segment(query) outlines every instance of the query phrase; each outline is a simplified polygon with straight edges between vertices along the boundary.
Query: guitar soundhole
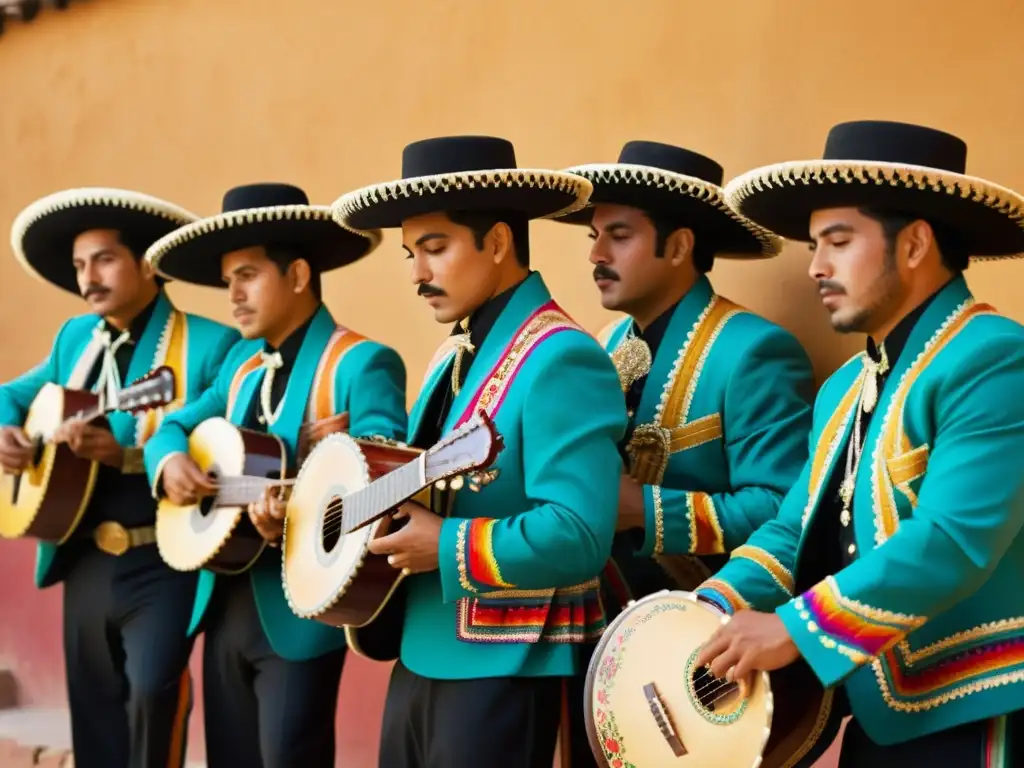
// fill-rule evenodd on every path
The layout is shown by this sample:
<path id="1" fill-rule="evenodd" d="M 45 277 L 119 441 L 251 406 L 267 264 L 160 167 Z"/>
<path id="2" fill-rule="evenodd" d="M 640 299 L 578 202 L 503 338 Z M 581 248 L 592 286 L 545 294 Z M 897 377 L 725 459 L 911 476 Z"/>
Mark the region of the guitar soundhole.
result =
<path id="1" fill-rule="evenodd" d="M 746 707 L 748 700 L 742 696 L 739 685 L 716 677 L 706 668 L 695 668 L 694 661 L 698 651 L 694 651 L 687 664 L 688 689 L 693 706 L 705 719 L 718 724 L 727 724 L 733 722 L 741 716 Z"/>
<path id="2" fill-rule="evenodd" d="M 322 545 L 325 552 L 331 553 L 338 543 L 341 537 L 341 526 L 342 498 L 339 496 L 334 496 L 329 501 L 324 515 L 321 533 L 322 537 Z"/>
<path id="3" fill-rule="evenodd" d="M 205 496 L 200 498 L 197 506 L 201 515 L 206 518 L 214 509 L 216 501 L 216 496 Z M 216 482 L 219 478 L 219 474 L 216 470 L 211 468 L 207 473 L 211 480 Z"/>

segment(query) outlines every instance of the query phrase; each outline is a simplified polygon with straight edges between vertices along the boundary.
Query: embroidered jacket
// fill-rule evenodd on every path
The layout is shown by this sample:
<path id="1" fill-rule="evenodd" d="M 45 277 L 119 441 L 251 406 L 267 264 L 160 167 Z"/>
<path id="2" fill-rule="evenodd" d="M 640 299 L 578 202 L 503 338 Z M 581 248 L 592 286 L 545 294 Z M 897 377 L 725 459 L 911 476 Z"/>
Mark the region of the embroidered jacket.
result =
<path id="1" fill-rule="evenodd" d="M 176 310 L 164 292 L 160 292 L 149 320 L 134 352 L 125 378 L 129 382 L 134 381 L 160 365 L 168 365 L 176 374 L 176 398 L 170 406 L 134 415 L 118 411 L 107 417 L 115 439 L 124 447 L 136 447 L 145 444 L 166 415 L 199 396 L 214 381 L 225 354 L 240 337 L 237 331 L 214 321 Z M 82 388 L 94 366 L 102 355 L 102 344 L 92 333 L 104 322 L 93 313 L 69 319 L 58 332 L 49 355 L 41 364 L 8 383 L 0 386 L 0 426 L 22 425 L 32 402 L 45 383 L 52 383 L 71 388 Z M 61 568 L 53 568 L 63 549 L 53 544 L 42 542 L 37 547 L 35 582 L 38 587 L 50 586 L 58 581 Z"/>
<path id="2" fill-rule="evenodd" d="M 337 326 L 326 307 L 320 307 L 310 326 L 290 375 L 277 419 L 267 429 L 282 439 L 289 453 L 289 464 L 294 465 L 300 429 L 309 415 L 318 418 L 349 412 L 349 433 L 355 437 L 379 436 L 404 441 L 406 424 L 405 397 L 406 376 L 403 362 L 395 350 Z M 155 488 L 164 464 L 176 453 L 187 451 L 189 432 L 208 418 L 224 416 L 237 425 L 243 425 L 264 374 L 259 353 L 265 348 L 261 340 L 241 340 L 231 349 L 213 386 L 203 396 L 167 419 L 145 448 L 146 471 Z M 344 645 L 344 633 L 323 623 L 297 617 L 289 607 L 282 585 L 280 548 L 268 548 L 247 574 L 234 578 L 250 578 L 263 630 L 275 654 L 294 662 L 314 658 Z M 204 569 L 200 575 L 189 635 L 197 630 L 213 594 L 215 574 Z"/>
<path id="3" fill-rule="evenodd" d="M 500 474 L 478 492 L 456 492 L 450 517 L 442 523 L 438 571 L 409 577 L 400 659 L 411 670 L 428 678 L 463 679 L 497 676 L 571 675 L 578 670 L 575 644 L 598 634 L 605 626 L 596 579 L 609 554 L 616 521 L 620 460 L 615 446 L 625 430 L 626 416 L 615 370 L 601 347 L 554 303 L 540 275 L 534 272 L 518 287 L 482 343 L 443 428 L 444 435 L 483 407 L 490 413 L 505 444 L 493 467 Z M 416 435 L 435 387 L 451 375 L 455 352 L 446 341 L 429 370 L 410 416 L 410 435 Z"/>
<path id="4" fill-rule="evenodd" d="M 763 523 L 774 517 L 784 495 L 795 481 L 806 458 L 814 385 L 813 369 L 805 351 L 789 332 L 715 294 L 708 279 L 702 275 L 675 309 L 651 365 L 635 417 L 636 428 L 632 439 L 638 453 L 633 477 L 644 484 L 645 536 L 640 555 L 717 555 L 735 550 Z M 615 321 L 599 337 L 612 355 L 626 337 L 633 320 L 628 317 Z"/>
<path id="5" fill-rule="evenodd" d="M 807 541 L 806 535 L 849 430 L 865 373 L 860 355 L 841 368 L 824 385 L 816 401 L 810 458 L 774 520 L 764 525 L 718 574 L 697 591 L 733 611 L 745 607 L 777 612 L 806 661 L 826 686 L 844 684 L 855 716 L 875 742 L 889 744 L 1024 708 L 1024 537 L 1020 536 L 1024 512 L 1024 327 L 973 300 L 962 276 L 942 289 L 917 323 L 878 397 L 857 474 L 851 515 L 858 556 L 851 564 L 797 596 L 791 592 L 804 548 L 839 544 Z"/>

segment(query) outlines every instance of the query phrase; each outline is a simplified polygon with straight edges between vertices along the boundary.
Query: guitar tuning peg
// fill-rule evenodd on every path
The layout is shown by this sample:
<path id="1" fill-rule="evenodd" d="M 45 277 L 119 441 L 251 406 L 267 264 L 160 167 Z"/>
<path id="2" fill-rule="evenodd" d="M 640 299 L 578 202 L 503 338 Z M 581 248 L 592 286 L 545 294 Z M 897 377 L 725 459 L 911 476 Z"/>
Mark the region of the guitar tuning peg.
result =
<path id="1" fill-rule="evenodd" d="M 456 491 L 461 490 L 464 484 L 464 477 L 461 475 L 457 475 L 450 480 L 450 486 L 452 490 Z"/>

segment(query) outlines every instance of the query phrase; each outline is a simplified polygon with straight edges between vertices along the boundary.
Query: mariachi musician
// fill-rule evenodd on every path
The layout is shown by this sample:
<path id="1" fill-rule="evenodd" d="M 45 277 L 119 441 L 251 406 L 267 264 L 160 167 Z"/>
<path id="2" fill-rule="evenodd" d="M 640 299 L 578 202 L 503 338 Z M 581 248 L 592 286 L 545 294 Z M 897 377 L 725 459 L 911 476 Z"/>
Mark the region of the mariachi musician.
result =
<path id="1" fill-rule="evenodd" d="M 430 366 L 410 415 L 411 442 L 426 449 L 483 408 L 493 419 L 505 445 L 493 466 L 497 478 L 477 493 L 456 492 L 446 519 L 411 501 L 401 507 L 405 527 L 371 543 L 371 552 L 387 555 L 395 569 L 406 569 L 404 628 L 386 699 L 379 763 L 382 768 L 433 768 L 437 766 L 492 766 L 496 768 L 551 768 L 561 712 L 563 680 L 579 671 L 579 646 L 605 626 L 596 579 L 608 556 L 615 525 L 619 459 L 616 446 L 627 420 L 614 368 L 598 344 L 558 308 L 539 273 L 530 269 L 528 221 L 583 205 L 591 188 L 587 180 L 559 172 L 517 169 L 514 148 L 507 140 L 489 137 L 444 137 L 412 143 L 403 150 L 402 179 L 351 192 L 334 203 L 340 222 L 356 229 L 400 227 L 413 281 L 438 322 L 456 324 Z"/>
<path id="2" fill-rule="evenodd" d="M 329 207 L 310 205 L 304 190 L 285 184 L 252 184 L 231 189 L 224 195 L 221 213 L 174 232 L 154 245 L 147 255 L 159 272 L 188 283 L 224 287 L 244 337 L 225 357 L 219 376 L 207 393 L 166 421 L 146 448 L 145 463 L 155 490 L 177 504 L 189 504 L 214 491 L 214 485 L 187 454 L 188 434 L 205 419 L 221 416 L 240 426 L 277 435 L 287 447 L 289 469 L 294 470 L 302 425 L 347 413 L 351 435 L 404 440 L 406 425 L 404 363 L 395 351 L 338 324 L 322 301 L 321 275 L 367 256 L 381 240 L 378 232 L 352 233 L 335 224 Z M 335 761 L 334 720 L 345 649 L 343 631 L 293 614 L 283 591 L 280 547 L 267 548 L 246 574 L 216 577 L 211 570 L 202 570 L 189 635 L 205 627 L 204 702 L 207 761 L 210 768 L 333 768 Z M 265 538 L 277 544 L 282 532 L 285 503 L 270 492 L 249 510 L 252 522 Z"/>
<path id="3" fill-rule="evenodd" d="M 1024 724 L 1024 536 L 1024 327 L 974 299 L 963 276 L 971 255 L 1000 259 L 1024 254 L 1024 196 L 965 173 L 967 146 L 960 138 L 931 128 L 892 122 L 861 121 L 836 125 L 829 133 L 823 158 L 757 168 L 729 183 L 726 195 L 739 212 L 786 238 L 812 241 L 810 271 L 837 332 L 867 334 L 867 347 L 830 376 L 816 399 L 810 458 L 775 519 L 758 530 L 747 543 L 750 556 L 735 558 L 697 593 L 734 616 L 696 659 L 720 678 L 743 679 L 753 670 L 780 670 L 801 658 L 834 696 L 832 734 L 842 714 L 853 713 L 843 739 L 840 766 L 946 766 L 995 768 L 1022 765 Z"/>
<path id="4" fill-rule="evenodd" d="M 0 461 L 7 472 L 21 471 L 32 452 L 20 427 L 35 396 L 47 382 L 102 393 L 108 403 L 116 401 L 118 390 L 159 366 L 169 366 L 176 376 L 176 399 L 169 408 L 150 410 L 136 416 L 115 411 L 108 416 L 109 428 L 75 419 L 54 436 L 81 458 L 100 462 L 92 497 L 71 538 L 64 544 L 39 543 L 35 579 L 40 589 L 63 581 L 64 652 L 75 764 L 81 768 L 143 768 L 184 765 L 187 720 L 192 704 L 188 661 L 193 643 L 185 634 L 196 589 L 196 575 L 173 571 L 160 559 L 155 543 L 155 505 L 143 470 L 141 450 L 167 411 L 193 399 L 211 384 L 227 351 L 239 338 L 235 331 L 213 321 L 176 310 L 143 255 L 151 242 L 197 217 L 179 207 L 141 193 L 117 189 L 89 188 L 63 191 L 38 200 L 18 215 L 11 232 L 15 255 L 29 273 L 58 288 L 85 298 L 91 312 L 69 319 L 58 332 L 49 356 L 39 365 L 0 389 Z"/>
<path id="5" fill-rule="evenodd" d="M 621 444 L 626 466 L 620 478 L 618 531 L 605 578 L 605 604 L 611 619 L 631 600 L 664 589 L 692 589 L 736 552 L 759 525 L 774 517 L 784 494 L 795 481 L 806 458 L 814 383 L 813 370 L 804 349 L 789 332 L 717 294 L 707 276 L 717 255 L 748 260 L 771 258 L 779 253 L 780 239 L 732 211 L 724 201 L 721 186 L 724 169 L 715 161 L 691 150 L 655 142 L 632 141 L 623 146 L 617 162 L 579 166 L 566 170 L 589 179 L 594 187 L 588 207 L 556 221 L 590 226 L 592 271 L 603 308 L 625 313 L 599 335 L 617 368 L 631 422 Z M 584 677 L 574 680 L 573 768 L 594 764 L 582 721 Z"/>

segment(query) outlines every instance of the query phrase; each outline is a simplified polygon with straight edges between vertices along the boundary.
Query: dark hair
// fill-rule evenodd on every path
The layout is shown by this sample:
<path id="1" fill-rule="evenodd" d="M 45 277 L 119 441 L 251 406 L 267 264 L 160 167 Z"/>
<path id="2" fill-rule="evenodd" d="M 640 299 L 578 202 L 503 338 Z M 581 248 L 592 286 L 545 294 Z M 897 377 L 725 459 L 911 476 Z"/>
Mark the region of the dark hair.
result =
<path id="1" fill-rule="evenodd" d="M 956 274 L 961 273 L 967 269 L 970 255 L 959 237 L 951 230 L 921 216 L 893 210 L 868 206 L 858 207 L 859 213 L 876 221 L 881 225 L 889 254 L 893 252 L 896 239 L 901 231 L 915 221 L 924 220 L 932 229 L 942 262 L 947 268 Z"/>
<path id="2" fill-rule="evenodd" d="M 310 264 L 310 278 L 309 287 L 313 295 L 319 302 L 322 298 L 322 291 L 321 276 L 315 265 L 315 260 L 309 256 L 304 248 L 292 245 L 268 245 L 264 247 L 267 258 L 275 264 L 282 275 L 286 273 L 291 264 L 300 259 L 304 259 Z"/>
<path id="3" fill-rule="evenodd" d="M 665 256 L 667 241 L 674 231 L 685 227 L 676 220 L 663 215 L 643 211 L 645 215 L 654 227 L 656 233 L 655 256 L 660 259 Z M 708 246 L 706 241 L 694 230 L 694 242 L 692 255 L 694 267 L 699 273 L 703 274 L 711 271 L 713 265 L 715 252 L 713 248 Z"/>
<path id="4" fill-rule="evenodd" d="M 511 231 L 516 258 L 521 266 L 529 267 L 530 254 L 529 241 L 529 219 L 524 213 L 512 211 L 493 211 L 459 210 L 446 212 L 447 217 L 454 223 L 468 228 L 472 231 L 477 249 L 483 249 L 485 235 L 498 223 L 502 222 L 508 225 Z"/>
<path id="5" fill-rule="evenodd" d="M 145 240 L 139 240 L 128 237 L 120 229 L 116 233 L 117 241 L 129 251 L 136 262 L 141 265 L 149 245 Z M 168 281 L 158 274 L 154 274 L 154 281 L 159 290 Z"/>

